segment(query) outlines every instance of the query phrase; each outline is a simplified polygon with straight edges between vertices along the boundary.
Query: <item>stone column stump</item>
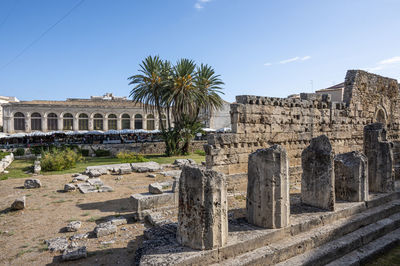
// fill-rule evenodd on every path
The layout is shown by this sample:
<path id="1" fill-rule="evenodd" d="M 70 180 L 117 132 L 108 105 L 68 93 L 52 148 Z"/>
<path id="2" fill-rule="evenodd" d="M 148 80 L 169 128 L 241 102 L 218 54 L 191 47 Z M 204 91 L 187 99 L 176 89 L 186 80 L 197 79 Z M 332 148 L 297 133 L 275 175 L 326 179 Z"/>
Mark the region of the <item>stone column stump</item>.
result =
<path id="1" fill-rule="evenodd" d="M 181 176 L 179 182 L 179 195 L 178 218 L 177 241 L 183 245 L 195 249 L 212 249 L 224 246 L 227 242 L 228 231 L 227 198 L 227 189 L 226 180 L 224 175 L 215 171 L 196 166 L 185 165 L 182 170 Z"/>
<path id="2" fill-rule="evenodd" d="M 249 155 L 248 168 L 248 175 L 247 198 L 246 206 L 247 212 L 247 219 L 249 223 L 265 228 L 273 229 L 285 227 L 289 225 L 290 207 L 289 189 L 288 162 L 287 154 L 285 149 L 278 145 L 274 145 L 267 149 L 260 149 Z"/>
<path id="3" fill-rule="evenodd" d="M 336 155 L 334 159 L 335 183 L 335 195 L 336 199 L 338 199 L 353 202 L 360 202 L 368 200 L 368 160 L 366 156 L 360 152 L 355 151 L 347 153 L 341 154 Z"/>
<path id="4" fill-rule="evenodd" d="M 301 157 L 302 157 L 302 171 L 303 169 L 301 185 L 301 199 L 302 203 L 308 205 L 323 209 L 325 210 L 334 211 L 335 203 L 334 162 L 334 157 L 329 139 L 324 135 L 312 139 L 310 144 L 307 148 L 303 150 Z"/>
<path id="5" fill-rule="evenodd" d="M 393 157 L 393 144 L 386 139 L 386 131 L 382 123 L 373 123 L 364 127 L 364 152 L 368 159 L 368 172 L 369 192 L 389 192 L 394 191 Z"/>

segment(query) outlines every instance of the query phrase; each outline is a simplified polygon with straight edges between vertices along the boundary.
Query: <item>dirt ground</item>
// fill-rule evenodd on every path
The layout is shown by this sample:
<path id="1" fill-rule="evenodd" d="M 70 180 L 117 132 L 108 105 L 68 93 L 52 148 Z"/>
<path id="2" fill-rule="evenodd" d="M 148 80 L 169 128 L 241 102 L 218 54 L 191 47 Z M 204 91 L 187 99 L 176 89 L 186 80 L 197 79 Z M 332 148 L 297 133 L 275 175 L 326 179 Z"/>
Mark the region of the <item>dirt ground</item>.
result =
<path id="1" fill-rule="evenodd" d="M 48 251 L 44 240 L 94 231 L 96 225 L 111 216 L 122 215 L 129 218 L 128 224 L 119 226 L 117 233 L 99 238 L 90 238 L 78 241 L 78 245 L 86 245 L 88 252 L 88 258 L 71 262 L 63 262 L 62 265 L 131 265 L 134 261 L 135 251 L 143 238 L 143 231 L 147 226 L 143 223 L 133 221 L 129 198 L 133 193 L 147 192 L 148 184 L 158 181 L 170 180 L 172 178 L 158 176 L 154 178 L 146 177 L 147 173 L 136 173 L 123 176 L 123 180 L 116 180 L 116 176 L 110 175 L 101 176 L 101 180 L 107 185 L 112 186 L 115 192 L 93 193 L 83 194 L 78 191 L 66 193 L 62 192 L 64 185 L 72 180 L 71 174 L 47 176 L 36 176 L 42 182 L 42 187 L 37 189 L 23 189 L 24 179 L 12 179 L 0 181 L 0 265 L 55 265 L 61 263 L 60 253 Z M 9 207 L 15 199 L 24 195 L 26 196 L 27 207 L 21 211 L 10 211 Z M 75 220 L 82 221 L 82 227 L 75 233 L 66 233 L 62 230 L 69 222 Z M 101 243 L 112 240 L 116 241 L 111 244 Z"/>

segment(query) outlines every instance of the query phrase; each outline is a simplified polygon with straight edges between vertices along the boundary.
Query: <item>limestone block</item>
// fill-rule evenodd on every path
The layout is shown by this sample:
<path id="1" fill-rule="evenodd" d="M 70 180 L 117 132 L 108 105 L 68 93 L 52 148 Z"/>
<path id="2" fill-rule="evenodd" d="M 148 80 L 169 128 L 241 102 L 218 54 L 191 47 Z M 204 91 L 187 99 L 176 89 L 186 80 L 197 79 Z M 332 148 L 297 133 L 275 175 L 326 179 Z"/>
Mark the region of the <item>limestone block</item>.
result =
<path id="1" fill-rule="evenodd" d="M 13 210 L 21 210 L 25 208 L 26 206 L 26 196 L 22 196 L 24 197 L 18 198 L 12 203 L 11 208 Z"/>
<path id="2" fill-rule="evenodd" d="M 331 211 L 333 211 L 335 206 L 334 170 L 334 157 L 329 139 L 324 135 L 312 139 L 310 144 L 302 153 L 302 170 L 303 168 L 301 187 L 301 199 L 302 203 L 308 205 Z"/>
<path id="3" fill-rule="evenodd" d="M 368 159 L 368 172 L 369 192 L 387 192 L 394 191 L 393 155 L 393 144 L 386 140 L 386 131 L 383 124 L 379 123 L 373 123 L 364 127 L 364 152 Z"/>
<path id="4" fill-rule="evenodd" d="M 215 171 L 206 169 L 196 166 L 185 165 L 183 168 L 179 186 L 179 197 L 178 218 L 177 241 L 183 245 L 196 249 L 213 249 L 226 245 L 228 236 L 227 191 L 226 179 L 224 175 Z"/>
<path id="5" fill-rule="evenodd" d="M 247 218 L 248 222 L 261 227 L 273 229 L 285 227 L 289 225 L 290 207 L 289 189 L 288 160 L 286 150 L 277 144 L 267 149 L 260 149 L 249 155 L 248 170 L 247 200 L 246 204 L 247 212 Z"/>
<path id="6" fill-rule="evenodd" d="M 24 188 L 29 189 L 35 188 L 39 188 L 41 187 L 41 183 L 39 179 L 26 179 L 24 183 Z"/>
<path id="7" fill-rule="evenodd" d="M 334 160 L 335 182 L 335 195 L 336 199 L 354 202 L 360 202 L 368 200 L 368 160 L 366 156 L 360 152 L 348 152 L 350 153 L 339 154 L 335 156 Z"/>

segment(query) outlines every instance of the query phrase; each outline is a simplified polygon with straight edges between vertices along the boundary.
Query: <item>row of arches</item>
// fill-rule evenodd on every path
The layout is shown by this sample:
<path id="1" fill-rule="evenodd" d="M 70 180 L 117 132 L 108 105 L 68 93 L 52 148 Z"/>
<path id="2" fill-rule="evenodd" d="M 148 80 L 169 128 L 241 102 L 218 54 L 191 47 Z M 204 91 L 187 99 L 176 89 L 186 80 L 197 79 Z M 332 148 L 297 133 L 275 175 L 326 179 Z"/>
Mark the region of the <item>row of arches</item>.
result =
<path id="1" fill-rule="evenodd" d="M 91 119 L 88 114 L 84 113 L 79 114 L 76 118 L 70 113 L 66 113 L 59 116 L 54 113 L 50 113 L 46 116 L 47 120 L 47 130 L 51 131 L 60 130 L 89 130 L 89 120 L 93 119 L 93 130 L 104 130 L 105 123 L 107 123 L 107 130 L 130 129 L 143 129 L 143 115 L 139 114 L 135 114 L 133 118 L 133 123 L 131 123 L 131 116 L 128 114 L 121 114 L 121 128 L 118 128 L 118 116 L 115 114 L 104 115 L 99 113 L 94 114 Z M 39 131 L 43 130 L 42 115 L 36 112 L 31 114 L 30 119 L 30 126 L 32 131 Z M 14 113 L 14 130 L 18 130 L 25 131 L 25 124 L 26 116 L 21 112 Z M 146 130 L 156 130 L 155 116 L 149 113 L 146 117 Z M 165 128 L 166 126 L 166 116 L 162 115 L 162 122 Z M 74 128 L 74 119 L 78 120 L 77 127 L 79 128 Z M 59 119 L 62 119 L 62 128 L 59 128 Z"/>

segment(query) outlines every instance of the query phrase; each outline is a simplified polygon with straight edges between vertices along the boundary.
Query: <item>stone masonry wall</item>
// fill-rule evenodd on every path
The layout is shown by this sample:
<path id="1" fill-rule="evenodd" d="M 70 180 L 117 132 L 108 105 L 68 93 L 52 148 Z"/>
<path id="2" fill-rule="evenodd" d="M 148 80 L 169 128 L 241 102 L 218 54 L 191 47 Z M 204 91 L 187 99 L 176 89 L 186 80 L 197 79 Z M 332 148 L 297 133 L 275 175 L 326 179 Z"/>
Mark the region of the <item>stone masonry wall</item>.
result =
<path id="1" fill-rule="evenodd" d="M 205 146 L 207 167 L 228 174 L 238 174 L 247 172 L 248 155 L 258 149 L 268 147 L 275 144 L 283 146 L 288 151 L 291 186 L 299 187 L 301 179 L 301 152 L 309 145 L 311 138 L 324 134 L 328 136 L 335 154 L 353 151 L 363 151 L 363 129 L 365 125 L 374 122 L 383 122 L 388 130 L 388 140 L 395 142 L 399 140 L 400 105 L 399 86 L 396 80 L 358 70 L 348 70 L 345 80 L 344 102 L 332 102 L 329 95 L 301 94 L 301 99 L 265 97 L 244 95 L 236 97 L 236 102 L 231 105 L 231 124 L 233 133 L 210 135 Z"/>

